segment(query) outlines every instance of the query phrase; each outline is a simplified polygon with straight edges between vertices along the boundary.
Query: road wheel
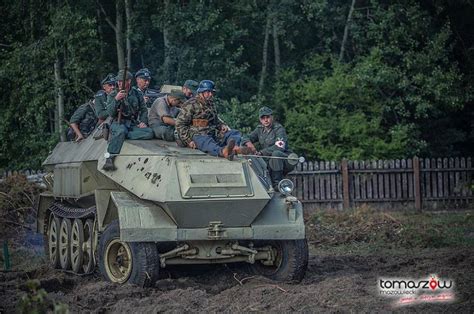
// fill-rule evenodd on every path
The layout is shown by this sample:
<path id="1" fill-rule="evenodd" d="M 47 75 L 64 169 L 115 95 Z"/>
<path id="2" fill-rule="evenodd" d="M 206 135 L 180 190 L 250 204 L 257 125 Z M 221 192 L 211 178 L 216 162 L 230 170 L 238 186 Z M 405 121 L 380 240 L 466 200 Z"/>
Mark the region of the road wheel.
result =
<path id="1" fill-rule="evenodd" d="M 82 250 L 83 252 L 82 268 L 83 272 L 87 274 L 92 272 L 95 266 L 93 252 L 93 242 L 95 237 L 94 232 L 95 232 L 94 227 L 94 223 L 92 219 L 87 219 L 84 225 L 83 231 L 84 237 Z"/>
<path id="2" fill-rule="evenodd" d="M 62 269 L 66 270 L 70 269 L 71 265 L 70 245 L 71 241 L 71 230 L 72 228 L 70 219 L 66 218 L 63 218 L 60 226 L 59 237 L 59 255 L 61 267 Z"/>
<path id="3" fill-rule="evenodd" d="M 99 255 L 99 268 L 101 273 L 106 280 L 122 284 L 127 283 L 135 284 L 143 287 L 152 286 L 158 278 L 159 266 L 159 258 L 157 249 L 155 243 L 141 242 L 124 242 L 120 240 L 120 230 L 118 220 L 115 220 L 106 227 L 100 238 L 98 251 Z"/>
<path id="4" fill-rule="evenodd" d="M 251 271 L 256 274 L 265 276 L 273 280 L 291 283 L 298 283 L 303 279 L 308 265 L 308 246 L 305 238 L 300 240 L 288 240 L 272 241 L 264 244 L 271 247 L 275 257 L 273 265 L 264 265 L 261 261 L 257 261 L 253 264 L 250 265 Z"/>
<path id="5" fill-rule="evenodd" d="M 84 233 L 83 224 L 80 219 L 75 219 L 72 225 L 70 249 L 71 263 L 72 270 L 77 273 L 79 273 L 82 271 L 83 255 Z"/>
<path id="6" fill-rule="evenodd" d="M 47 238 L 48 244 L 48 251 L 49 259 L 50 263 L 53 268 L 59 268 L 60 264 L 59 251 L 59 233 L 61 222 L 59 218 L 52 214 L 50 215 Z"/>

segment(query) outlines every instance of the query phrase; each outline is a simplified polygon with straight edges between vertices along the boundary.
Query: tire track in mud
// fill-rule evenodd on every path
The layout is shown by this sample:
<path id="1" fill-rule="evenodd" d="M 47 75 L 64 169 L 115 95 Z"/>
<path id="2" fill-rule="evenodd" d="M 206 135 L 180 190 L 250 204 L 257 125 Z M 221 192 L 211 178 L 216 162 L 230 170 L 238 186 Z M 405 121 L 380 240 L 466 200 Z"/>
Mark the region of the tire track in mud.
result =
<path id="1" fill-rule="evenodd" d="M 35 272 L 0 274 L 0 294 L 4 296 L 0 302 L 0 312 L 13 312 L 19 299 L 25 292 L 24 286 L 27 278 L 38 278 L 51 300 L 67 304 L 71 312 L 93 311 L 101 313 L 105 312 L 212 311 L 322 311 L 354 310 L 365 311 L 391 310 L 391 300 L 377 296 L 377 277 L 384 276 L 424 277 L 432 273 L 452 278 L 456 282 L 458 303 L 449 304 L 423 304 L 415 309 L 444 311 L 448 310 L 469 311 L 474 308 L 472 297 L 474 291 L 473 284 L 474 280 L 471 268 L 474 263 L 474 249 L 441 249 L 439 250 L 418 250 L 411 253 L 373 254 L 365 256 L 353 254 L 329 254 L 311 255 L 306 276 L 300 284 L 284 284 L 274 282 L 262 277 L 254 277 L 245 272 L 243 267 L 232 266 L 200 267 L 195 266 L 184 269 L 162 270 L 160 279 L 153 288 L 146 289 L 129 285 L 120 286 L 103 281 L 97 273 L 91 276 L 78 277 L 64 272 L 39 270 Z"/>

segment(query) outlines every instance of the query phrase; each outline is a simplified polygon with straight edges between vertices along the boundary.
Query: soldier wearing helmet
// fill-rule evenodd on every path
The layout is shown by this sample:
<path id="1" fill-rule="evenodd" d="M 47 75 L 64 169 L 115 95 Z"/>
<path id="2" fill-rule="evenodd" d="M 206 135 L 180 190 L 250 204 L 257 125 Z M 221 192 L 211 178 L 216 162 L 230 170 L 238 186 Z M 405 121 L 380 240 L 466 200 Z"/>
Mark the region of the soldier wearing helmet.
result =
<path id="1" fill-rule="evenodd" d="M 143 98 L 139 91 L 131 88 L 131 81 L 133 77 L 131 73 L 127 71 L 126 76 L 122 69 L 118 74 L 116 78 L 119 91 L 114 91 L 108 96 L 107 107 L 108 112 L 113 120 L 111 127 L 111 138 L 108 145 L 107 152 L 112 156 L 107 158 L 105 163 L 103 169 L 107 171 L 115 170 L 113 155 L 120 153 L 125 138 L 137 140 L 140 139 L 153 139 L 153 130 L 148 127 L 148 112 L 143 100 Z M 126 79 L 124 82 L 124 75 Z"/>
<path id="2" fill-rule="evenodd" d="M 213 103 L 213 98 L 215 91 L 215 85 L 213 81 L 208 80 L 204 80 L 199 83 L 196 97 L 192 98 L 185 102 L 176 120 L 177 140 L 185 146 L 192 148 L 196 148 L 211 155 L 223 157 L 231 159 L 235 153 L 241 153 L 239 145 L 241 139 L 241 135 L 239 131 L 229 129 L 218 116 L 217 111 Z"/>
<path id="3" fill-rule="evenodd" d="M 189 99 L 193 97 L 196 93 L 199 83 L 193 80 L 186 80 L 182 87 L 182 91 L 185 95 L 187 99 Z"/>

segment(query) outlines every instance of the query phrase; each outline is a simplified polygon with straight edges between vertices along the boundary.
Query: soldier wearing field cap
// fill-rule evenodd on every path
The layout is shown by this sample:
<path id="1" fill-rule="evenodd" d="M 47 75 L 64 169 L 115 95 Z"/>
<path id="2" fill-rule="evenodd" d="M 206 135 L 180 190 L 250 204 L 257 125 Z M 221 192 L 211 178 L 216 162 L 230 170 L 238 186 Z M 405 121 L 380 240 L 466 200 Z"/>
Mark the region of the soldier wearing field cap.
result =
<path id="1" fill-rule="evenodd" d="M 150 126 L 153 130 L 154 134 L 156 138 L 168 141 L 175 141 L 175 135 L 174 137 L 175 130 L 176 118 L 179 113 L 179 106 L 186 101 L 186 97 L 182 91 L 178 89 L 174 89 L 167 95 L 156 99 L 150 109 L 148 116 Z"/>
<path id="2" fill-rule="evenodd" d="M 265 106 L 259 109 L 259 116 L 260 124 L 249 134 L 242 139 L 242 144 L 251 149 L 255 153 L 265 156 L 280 157 L 286 158 L 292 152 L 289 148 L 288 143 L 288 138 L 284 127 L 279 123 L 274 121 L 272 109 Z M 293 170 L 295 166 L 290 164 L 287 160 L 279 158 L 268 158 L 268 165 L 273 187 L 276 188 L 284 175 Z M 259 148 L 258 152 L 254 144 L 254 142 Z"/>
<path id="3" fill-rule="evenodd" d="M 107 97 L 115 88 L 115 75 L 112 73 L 110 73 L 101 81 L 102 89 L 97 92 L 94 97 L 94 101 L 95 111 L 99 120 L 99 123 L 103 122 L 108 116 L 107 107 Z"/>
<path id="4" fill-rule="evenodd" d="M 142 95 L 144 98 L 145 105 L 148 107 L 152 105 L 150 104 L 149 103 L 149 97 L 145 96 L 145 94 L 150 84 L 151 78 L 151 73 L 147 68 L 143 68 L 143 69 L 138 70 L 135 75 L 135 78 L 137 86 L 133 88 L 138 90 Z"/>
<path id="5" fill-rule="evenodd" d="M 148 127 L 148 113 L 141 94 L 135 89 L 131 88 L 131 81 L 133 76 L 129 71 L 125 74 L 122 69 L 116 77 L 117 85 L 119 91 L 113 91 L 108 97 L 107 106 L 107 110 L 113 121 L 111 127 L 111 138 L 108 145 L 107 152 L 111 155 L 106 160 L 103 169 L 107 171 L 115 170 L 114 159 L 114 155 L 119 154 L 125 138 L 134 140 L 143 139 L 149 139 L 153 138 L 153 133 L 152 129 Z M 126 78 L 124 82 L 124 75 Z"/>
<path id="6" fill-rule="evenodd" d="M 182 91 L 185 95 L 187 99 L 189 99 L 195 96 L 196 94 L 197 89 L 199 85 L 200 84 L 196 81 L 192 80 L 186 80 L 182 87 Z"/>

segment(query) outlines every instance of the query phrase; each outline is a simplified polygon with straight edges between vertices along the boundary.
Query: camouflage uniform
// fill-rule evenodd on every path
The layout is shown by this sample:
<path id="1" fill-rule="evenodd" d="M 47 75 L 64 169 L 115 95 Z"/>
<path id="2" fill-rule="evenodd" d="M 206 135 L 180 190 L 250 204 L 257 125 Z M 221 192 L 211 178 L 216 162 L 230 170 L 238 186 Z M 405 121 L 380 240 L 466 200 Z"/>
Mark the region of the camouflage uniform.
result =
<path id="1" fill-rule="evenodd" d="M 70 123 L 76 123 L 79 127 L 80 130 L 84 137 L 87 137 L 94 129 L 98 121 L 96 113 L 94 109 L 94 106 L 90 100 L 89 102 L 85 103 L 78 107 L 71 117 L 70 119 Z M 71 135 L 74 136 L 74 132 L 68 131 L 68 136 L 72 141 Z"/>
<path id="2" fill-rule="evenodd" d="M 134 140 L 143 139 L 149 139 L 153 138 L 153 132 L 151 128 L 139 128 L 137 125 L 141 122 L 148 123 L 147 110 L 144 103 L 142 95 L 134 89 L 131 89 L 124 103 L 120 125 L 117 120 L 118 112 L 122 101 L 117 101 L 115 98 L 118 92 L 114 91 L 108 96 L 107 103 L 107 109 L 108 113 L 113 119 L 111 127 L 111 133 L 112 137 L 109 143 L 107 151 L 112 154 L 118 154 L 120 151 L 124 141 L 126 138 Z"/>
<path id="3" fill-rule="evenodd" d="M 194 141 L 198 149 L 211 155 L 216 156 L 221 155 L 222 148 L 227 144 L 228 140 L 234 139 L 237 146 L 240 144 L 241 136 L 240 132 L 236 130 L 230 130 L 221 135 L 218 133 L 223 123 L 218 117 L 217 111 L 212 101 L 206 101 L 197 96 L 188 100 L 184 103 L 180 112 L 176 120 L 176 128 L 179 139 L 187 146 L 192 141 Z"/>

